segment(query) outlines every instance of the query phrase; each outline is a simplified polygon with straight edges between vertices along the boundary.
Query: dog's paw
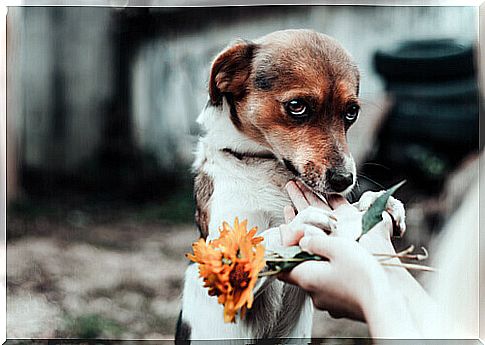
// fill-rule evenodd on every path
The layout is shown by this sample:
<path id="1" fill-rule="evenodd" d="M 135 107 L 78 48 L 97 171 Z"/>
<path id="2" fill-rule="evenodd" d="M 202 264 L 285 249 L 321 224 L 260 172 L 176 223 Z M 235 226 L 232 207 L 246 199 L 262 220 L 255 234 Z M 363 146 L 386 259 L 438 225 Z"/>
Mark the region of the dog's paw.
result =
<path id="1" fill-rule="evenodd" d="M 335 217 L 331 212 L 315 207 L 309 206 L 297 214 L 295 218 L 290 223 L 280 226 L 283 245 L 292 245 L 297 244 L 300 238 L 306 235 L 321 235 L 325 232 L 330 233 L 336 231 L 337 227 L 337 222 Z"/>
<path id="2" fill-rule="evenodd" d="M 337 225 L 337 221 L 335 216 L 329 211 L 324 210 L 320 208 L 309 206 L 297 214 L 296 217 L 287 225 L 295 229 L 301 228 L 308 231 L 318 231 L 319 233 L 322 231 L 332 232 L 336 230 Z"/>
<path id="3" fill-rule="evenodd" d="M 405 209 L 403 203 L 397 199 L 391 196 L 388 200 L 386 206 L 386 210 L 391 216 L 393 220 L 394 225 L 393 236 L 402 236 L 406 230 L 405 215 Z M 380 196 L 386 192 L 382 191 L 376 192 L 368 191 L 363 193 L 361 197 L 358 202 L 353 205 L 359 210 L 363 212 L 367 211 L 376 199 Z"/>

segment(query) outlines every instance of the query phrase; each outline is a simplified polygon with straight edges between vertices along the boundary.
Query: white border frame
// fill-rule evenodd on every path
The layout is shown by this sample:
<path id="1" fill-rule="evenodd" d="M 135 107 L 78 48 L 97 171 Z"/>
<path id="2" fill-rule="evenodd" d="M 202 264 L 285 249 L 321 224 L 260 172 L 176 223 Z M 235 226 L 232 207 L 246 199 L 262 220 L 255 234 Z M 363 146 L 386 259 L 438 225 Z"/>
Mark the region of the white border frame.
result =
<path id="1" fill-rule="evenodd" d="M 0 322 L 0 345 L 6 341 L 6 194 L 6 145 L 7 77 L 6 73 L 7 21 L 8 6 L 84 6 L 107 7 L 202 7 L 235 6 L 291 5 L 346 5 L 363 6 L 367 5 L 376 6 L 465 6 L 479 7 L 479 19 L 477 23 L 477 32 L 479 48 L 478 60 L 485 63 L 485 21 L 485 0 L 386 0 L 364 1 L 345 1 L 341 0 L 327 1 L 310 0 L 306 1 L 284 0 L 270 0 L 266 1 L 248 0 L 241 4 L 242 0 L 6 0 L 4 4 L 0 6 L 0 129 L 0 179 L 1 183 L 0 194 Z M 480 310 L 479 321 L 479 333 L 477 340 L 484 344 L 485 330 L 485 316 L 482 315 L 485 310 Z M 483 99 L 485 99 L 485 66 L 479 63 L 479 81 Z M 484 236 L 483 227 L 484 215 L 480 213 L 480 235 Z M 480 200 L 484 193 L 485 188 L 479 186 Z M 480 296 L 485 292 L 485 286 L 480 285 Z M 481 257 L 485 254 L 485 249 L 480 246 Z M 480 113 L 480 117 L 484 115 L 482 106 Z M 485 301 L 480 304 L 485 306 Z M 482 140 L 482 132 L 479 139 Z"/>

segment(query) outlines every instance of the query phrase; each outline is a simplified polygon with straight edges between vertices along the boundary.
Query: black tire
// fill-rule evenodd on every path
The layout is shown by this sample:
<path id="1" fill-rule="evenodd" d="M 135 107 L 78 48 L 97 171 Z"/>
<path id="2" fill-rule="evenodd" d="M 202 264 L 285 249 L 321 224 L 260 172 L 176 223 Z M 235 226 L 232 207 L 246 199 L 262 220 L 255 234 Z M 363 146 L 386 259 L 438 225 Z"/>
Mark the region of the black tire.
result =
<path id="1" fill-rule="evenodd" d="M 452 143 L 471 147 L 475 146 L 478 147 L 478 136 L 479 112 L 477 103 L 446 103 L 425 102 L 414 100 L 400 100 L 395 106 L 388 120 L 388 131 L 394 135 L 405 136 L 409 138 L 417 138 L 424 139 L 429 142 L 440 143 Z"/>
<path id="2" fill-rule="evenodd" d="M 379 50 L 375 53 L 374 60 L 376 71 L 384 77 L 388 82 L 399 81 L 440 81 L 458 79 L 462 79 L 475 74 L 474 61 L 474 52 L 472 44 L 459 43 L 451 39 L 433 39 L 429 40 L 407 41 L 392 49 L 386 50 Z"/>
<path id="3" fill-rule="evenodd" d="M 459 102 L 478 103 L 479 99 L 479 93 L 476 79 L 472 78 L 467 79 L 453 80 L 445 82 L 430 82 L 422 83 L 396 82 L 388 84 L 387 89 L 394 97 L 396 100 L 407 99 L 413 99 L 425 101 L 449 103 L 452 102 Z"/>

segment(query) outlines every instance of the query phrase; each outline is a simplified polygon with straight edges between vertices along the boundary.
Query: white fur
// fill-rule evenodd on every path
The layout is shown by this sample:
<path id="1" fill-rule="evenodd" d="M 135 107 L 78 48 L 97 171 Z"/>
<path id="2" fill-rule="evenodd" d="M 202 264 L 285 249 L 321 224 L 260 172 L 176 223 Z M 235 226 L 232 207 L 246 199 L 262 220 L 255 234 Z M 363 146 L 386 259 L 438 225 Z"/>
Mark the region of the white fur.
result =
<path id="1" fill-rule="evenodd" d="M 238 131 L 230 120 L 227 103 L 224 103 L 222 108 L 206 107 L 197 120 L 206 131 L 206 135 L 199 140 L 193 169 L 203 171 L 213 179 L 214 189 L 210 203 L 210 219 L 208 240 L 218 237 L 218 227 L 225 221 L 232 223 L 236 216 L 241 220 L 248 219 L 249 228 L 257 226 L 260 232 L 284 223 L 283 207 L 291 203 L 284 188 L 286 183 L 292 176 L 275 160 L 263 160 L 257 165 L 247 165 L 226 153 L 220 151 L 224 148 L 229 148 L 236 152 L 267 153 L 268 149 L 253 141 Z M 254 337 L 249 330 L 239 318 L 235 324 L 223 323 L 223 307 L 217 303 L 217 298 L 209 296 L 198 273 L 197 265 L 190 265 L 186 271 L 183 295 L 182 318 L 191 326 L 191 339 L 246 339 Z M 305 305 L 297 322 L 289 336 L 300 338 L 311 338 L 313 307 L 310 299 L 306 298 Z M 277 291 L 282 291 L 283 282 L 275 281 Z M 275 295 L 275 302 L 279 300 Z"/>

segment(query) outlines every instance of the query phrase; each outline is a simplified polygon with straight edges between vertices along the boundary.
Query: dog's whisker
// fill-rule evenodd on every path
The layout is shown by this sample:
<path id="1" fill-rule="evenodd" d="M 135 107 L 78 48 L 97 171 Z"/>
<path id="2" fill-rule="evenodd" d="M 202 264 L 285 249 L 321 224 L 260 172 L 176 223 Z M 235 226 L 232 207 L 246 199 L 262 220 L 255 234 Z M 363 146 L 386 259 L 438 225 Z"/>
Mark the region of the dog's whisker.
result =
<path id="1" fill-rule="evenodd" d="M 376 166 L 384 169 L 388 171 L 389 171 L 392 169 L 382 164 L 373 162 L 366 162 L 361 165 L 363 166 L 369 165 L 373 166 Z"/>
<path id="2" fill-rule="evenodd" d="M 351 193 L 356 193 L 356 190 L 360 191 L 359 192 L 361 191 L 361 187 L 359 182 L 360 181 L 356 180 L 355 187 L 356 188 L 352 190 Z M 356 194 L 353 195 L 356 196 Z"/>
<path id="3" fill-rule="evenodd" d="M 359 187 L 356 182 L 356 188 L 356 189 L 355 189 L 354 189 L 350 192 L 349 193 L 348 198 L 346 198 L 350 201 L 355 200 L 357 198 L 357 194 L 356 190 L 357 189 L 359 189 L 360 192 L 360 185 Z"/>
<path id="4" fill-rule="evenodd" d="M 367 176 L 361 173 L 357 173 L 357 176 L 360 177 L 361 177 L 376 185 L 380 188 L 385 189 L 385 187 L 383 185 Z"/>

